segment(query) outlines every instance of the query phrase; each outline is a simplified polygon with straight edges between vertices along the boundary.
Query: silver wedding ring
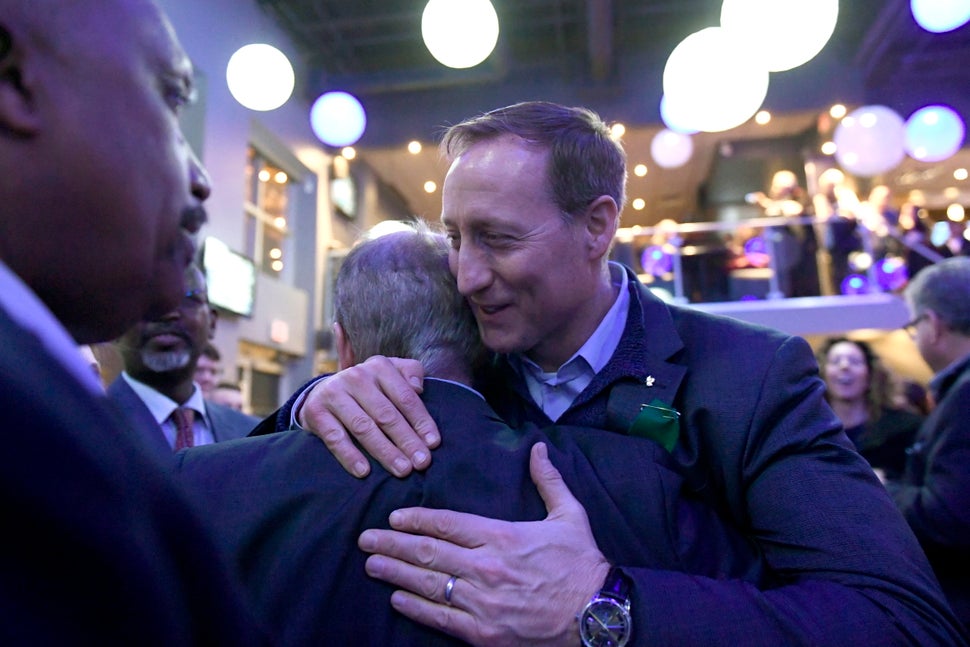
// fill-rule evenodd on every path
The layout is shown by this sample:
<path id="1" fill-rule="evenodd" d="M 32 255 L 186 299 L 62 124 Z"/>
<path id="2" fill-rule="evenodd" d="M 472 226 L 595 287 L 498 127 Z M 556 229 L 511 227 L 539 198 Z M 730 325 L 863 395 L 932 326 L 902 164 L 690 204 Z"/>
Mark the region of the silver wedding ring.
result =
<path id="1" fill-rule="evenodd" d="M 444 599 L 446 603 L 450 604 L 451 602 L 454 587 L 458 577 L 453 575 L 447 582 L 444 589 Z"/>

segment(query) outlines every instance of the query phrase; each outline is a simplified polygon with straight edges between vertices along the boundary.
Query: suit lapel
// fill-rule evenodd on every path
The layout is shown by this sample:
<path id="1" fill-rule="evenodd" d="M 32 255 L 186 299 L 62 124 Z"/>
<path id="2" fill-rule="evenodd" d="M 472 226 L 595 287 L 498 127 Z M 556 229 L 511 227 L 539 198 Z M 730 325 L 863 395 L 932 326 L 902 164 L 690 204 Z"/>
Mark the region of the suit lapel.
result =
<path id="1" fill-rule="evenodd" d="M 669 308 L 636 280 L 632 273 L 628 273 L 631 298 L 626 328 L 612 359 L 577 400 L 574 406 L 583 404 L 604 389 L 609 389 L 607 416 L 609 427 L 626 433 L 644 405 L 658 400 L 672 409 L 687 368 L 676 362 L 676 357 L 683 347 L 683 343 L 675 328 Z"/>
<path id="2" fill-rule="evenodd" d="M 140 442 L 158 456 L 170 459 L 172 455 L 172 449 L 169 445 L 159 425 L 143 402 L 120 375 L 107 389 L 107 394 L 126 421 L 130 432 L 140 437 Z"/>

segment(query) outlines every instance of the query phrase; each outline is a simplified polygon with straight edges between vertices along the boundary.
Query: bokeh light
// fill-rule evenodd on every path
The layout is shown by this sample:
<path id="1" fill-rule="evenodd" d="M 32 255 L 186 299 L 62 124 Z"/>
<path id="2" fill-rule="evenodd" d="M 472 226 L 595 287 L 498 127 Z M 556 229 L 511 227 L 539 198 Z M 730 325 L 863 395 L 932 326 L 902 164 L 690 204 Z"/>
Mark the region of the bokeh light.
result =
<path id="1" fill-rule="evenodd" d="M 840 290 L 843 295 L 859 295 L 869 293 L 869 286 L 868 281 L 865 276 L 858 274 L 850 274 L 841 282 Z"/>
<path id="2" fill-rule="evenodd" d="M 700 131 L 696 128 L 692 128 L 689 124 L 678 122 L 678 117 L 682 119 L 685 115 L 681 113 L 689 111 L 677 111 L 676 108 L 672 110 L 668 107 L 668 101 L 665 94 L 661 98 L 659 107 L 661 119 L 665 126 L 670 130 L 685 134 L 694 134 Z"/>
<path id="3" fill-rule="evenodd" d="M 664 129 L 655 134 L 651 142 L 651 156 L 658 165 L 665 168 L 676 168 L 684 165 L 689 160 L 693 153 L 693 143 L 690 135 L 672 131 L 668 129 Z"/>
<path id="4" fill-rule="evenodd" d="M 489 0 L 430 0 L 423 11 L 421 24 L 422 34 L 425 44 L 432 56 L 445 66 L 458 69 L 470 68 L 484 61 L 494 49 L 497 42 L 499 31 L 498 17 L 493 6 Z"/>
<path id="5" fill-rule="evenodd" d="M 922 28 L 933 33 L 942 33 L 952 31 L 960 27 L 970 21 L 970 0 L 911 0 L 910 6 L 913 17 Z"/>
<path id="6" fill-rule="evenodd" d="M 652 245 L 645 248 L 641 256 L 641 266 L 645 273 L 660 277 L 671 272 L 673 266 L 672 255 L 664 251 L 663 247 L 658 245 Z"/>
<path id="7" fill-rule="evenodd" d="M 908 273 L 905 260 L 898 256 L 887 256 L 876 265 L 876 279 L 880 288 L 884 291 L 896 291 L 904 287 L 908 280 Z"/>
<path id="8" fill-rule="evenodd" d="M 665 109 L 671 120 L 682 128 L 688 128 L 709 132 L 721 132 L 740 125 L 752 117 L 761 106 L 767 93 L 769 74 L 763 62 L 756 57 L 750 43 L 721 28 L 711 27 L 689 35 L 670 54 L 663 73 L 663 91 L 667 103 Z"/>
<path id="9" fill-rule="evenodd" d="M 965 221 L 965 208 L 960 203 L 955 203 L 948 206 L 946 212 L 948 220 L 958 223 Z"/>
<path id="10" fill-rule="evenodd" d="M 760 268 L 767 267 L 770 263 L 770 256 L 768 252 L 768 246 L 766 240 L 762 235 L 750 237 L 743 245 L 744 255 L 746 259 L 751 266 Z"/>
<path id="11" fill-rule="evenodd" d="M 724 0 L 721 11 L 720 27 L 733 31 L 756 47 L 758 57 L 770 72 L 780 72 L 802 65 L 816 56 L 826 44 L 834 31 L 838 17 L 838 0 Z"/>
<path id="12" fill-rule="evenodd" d="M 348 146 L 358 141 L 363 134 L 366 127 L 366 114 L 360 102 L 353 96 L 345 92 L 334 91 L 322 94 L 314 103 L 310 112 L 310 120 L 312 129 L 316 136 L 325 144 L 336 147 Z"/>
<path id="13" fill-rule="evenodd" d="M 291 63 L 281 51 L 268 44 L 250 44 L 239 49 L 230 57 L 226 70 L 226 81 L 231 94 L 240 104 L 249 109 L 257 111 L 268 111 L 276 109 L 285 103 L 292 94 L 295 83 L 295 74 Z"/>
<path id="14" fill-rule="evenodd" d="M 884 106 L 873 105 L 858 108 L 845 117 L 836 128 L 834 135 L 834 142 L 837 148 L 835 156 L 844 169 L 854 174 L 862 176 L 872 176 L 889 171 L 897 166 L 905 155 L 904 147 L 905 131 L 904 123 L 901 117 L 891 109 Z"/>
<path id="15" fill-rule="evenodd" d="M 932 162 L 944 160 L 954 155 L 963 145 L 965 134 L 965 125 L 960 115 L 946 105 L 931 105 L 919 109 L 911 115 L 905 124 L 905 150 L 913 158 L 921 161 Z"/>

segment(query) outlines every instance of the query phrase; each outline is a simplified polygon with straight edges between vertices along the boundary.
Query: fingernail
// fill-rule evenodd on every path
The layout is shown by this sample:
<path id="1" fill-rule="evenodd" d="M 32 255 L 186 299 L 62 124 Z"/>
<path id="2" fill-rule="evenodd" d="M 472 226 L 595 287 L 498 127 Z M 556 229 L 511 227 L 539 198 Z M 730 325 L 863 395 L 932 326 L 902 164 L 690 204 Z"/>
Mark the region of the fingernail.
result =
<path id="1" fill-rule="evenodd" d="M 425 433 L 424 438 L 425 442 L 429 447 L 433 447 L 437 445 L 440 441 L 440 436 L 436 433 L 430 432 L 426 434 Z"/>
<path id="2" fill-rule="evenodd" d="M 404 518 L 403 514 L 400 511 L 396 510 L 389 514 L 389 525 L 392 527 L 396 527 L 403 522 Z"/>
<path id="3" fill-rule="evenodd" d="M 423 451 L 417 451 L 413 456 L 413 463 L 417 466 L 422 466 L 428 461 L 429 457 L 427 453 Z"/>
<path id="4" fill-rule="evenodd" d="M 363 550 L 368 551 L 373 550 L 376 546 L 376 538 L 373 532 L 368 530 L 363 532 L 360 536 L 358 542 L 358 546 Z"/>
<path id="5" fill-rule="evenodd" d="M 366 476 L 368 469 L 368 465 L 365 461 L 361 461 L 353 464 L 353 471 L 354 475 L 358 477 L 362 477 Z"/>
<path id="6" fill-rule="evenodd" d="M 393 465 L 395 475 L 402 475 L 406 474 L 411 466 L 410 462 L 403 458 L 399 458 L 394 460 Z"/>
<path id="7" fill-rule="evenodd" d="M 409 380 L 410 385 L 417 390 L 423 390 L 423 381 L 416 377 L 411 377 Z"/>

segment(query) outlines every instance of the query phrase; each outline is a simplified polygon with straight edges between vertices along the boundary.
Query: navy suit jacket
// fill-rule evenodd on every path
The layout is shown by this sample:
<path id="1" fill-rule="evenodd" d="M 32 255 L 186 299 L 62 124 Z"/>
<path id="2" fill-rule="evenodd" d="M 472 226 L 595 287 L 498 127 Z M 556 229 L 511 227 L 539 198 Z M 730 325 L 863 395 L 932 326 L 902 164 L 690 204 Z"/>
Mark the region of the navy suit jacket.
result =
<path id="1" fill-rule="evenodd" d="M 143 430 L 146 442 L 158 456 L 166 460 L 172 456 L 173 451 L 157 422 L 144 402 L 125 380 L 119 375 L 109 386 L 106 391 L 109 398 L 131 419 L 137 422 L 138 429 Z M 220 442 L 245 437 L 261 420 L 242 413 L 225 406 L 205 401 L 206 412 L 210 421 L 215 442 Z"/>
<path id="2" fill-rule="evenodd" d="M 155 461 L 107 400 L 87 392 L 45 349 L 33 334 L 19 327 L 0 309 L 0 431 L 4 437 L 0 458 L 0 506 L 4 527 L 0 564 L 0 645 L 128 644 L 165 645 L 259 643 L 253 622 L 243 609 L 242 598 L 177 484 Z"/>
<path id="3" fill-rule="evenodd" d="M 909 453 L 906 472 L 900 481 L 887 484 L 894 499 L 924 548 L 954 609 L 966 626 L 970 628 L 970 358 L 968 358 L 941 382 L 935 394 L 937 404 L 923 424 Z"/>
<path id="4" fill-rule="evenodd" d="M 682 480 L 684 496 L 702 499 L 762 555 L 769 572 L 760 585 L 741 578 L 697 578 L 674 562 L 649 567 L 614 559 L 635 581 L 632 595 L 636 645 L 659 645 L 872 645 L 876 644 L 963 645 L 967 642 L 918 543 L 883 486 L 843 432 L 839 421 L 824 400 L 824 389 L 811 348 L 803 339 L 765 328 L 661 302 L 626 269 L 631 298 L 626 328 L 611 359 L 556 424 L 611 430 L 626 435 L 643 405 L 657 399 L 681 412 L 679 438 L 666 466 Z M 522 379 L 501 356 L 485 387 L 487 399 L 512 427 L 552 424 L 532 400 Z M 294 397 L 280 410 L 276 427 L 288 425 Z M 689 526 L 672 517 L 665 526 L 690 538 Z M 702 532 L 691 539 L 697 551 L 708 549 Z M 642 483 L 639 494 L 647 496 L 657 484 Z M 598 541 L 610 531 L 592 524 Z M 443 445 L 453 430 L 443 427 Z"/>
<path id="5" fill-rule="evenodd" d="M 687 489 L 732 521 L 763 555 L 779 585 L 759 588 L 741 580 L 700 581 L 680 572 L 627 568 L 635 582 L 633 598 L 638 644 L 661 645 L 824 645 L 881 644 L 958 645 L 966 641 L 914 536 L 866 461 L 857 453 L 823 396 L 824 388 L 810 347 L 803 339 L 728 318 L 662 303 L 626 269 L 632 299 L 624 333 L 611 359 L 556 423 L 609 428 L 625 434 L 643 404 L 657 399 L 681 412 L 680 436 L 671 458 Z M 551 422 L 532 400 L 523 381 L 504 358 L 499 358 L 488 399 L 513 427 L 530 421 L 544 427 Z"/>
<path id="6" fill-rule="evenodd" d="M 672 468 L 668 453 L 655 443 L 590 429 L 560 427 L 511 429 L 473 392 L 452 384 L 427 379 L 422 398 L 438 425 L 447 432 L 429 470 L 398 480 L 372 462 L 373 474 L 362 481 L 347 474 L 317 438 L 303 431 L 290 431 L 184 450 L 176 455 L 182 480 L 197 494 L 220 545 L 235 565 L 276 639 L 285 645 L 413 645 L 456 644 L 454 639 L 412 622 L 392 610 L 388 601 L 393 587 L 364 574 L 365 554 L 356 547 L 358 534 L 367 528 L 388 527 L 388 513 L 400 507 L 419 506 L 451 509 L 514 521 L 534 521 L 544 518 L 547 512 L 529 475 L 529 451 L 534 442 L 546 441 L 551 459 L 587 511 L 600 549 L 610 560 L 635 567 L 678 571 L 709 583 L 725 579 L 747 582 L 753 589 L 778 583 L 766 578 L 762 554 L 731 525 L 695 497 L 684 495 L 682 478 Z"/>

